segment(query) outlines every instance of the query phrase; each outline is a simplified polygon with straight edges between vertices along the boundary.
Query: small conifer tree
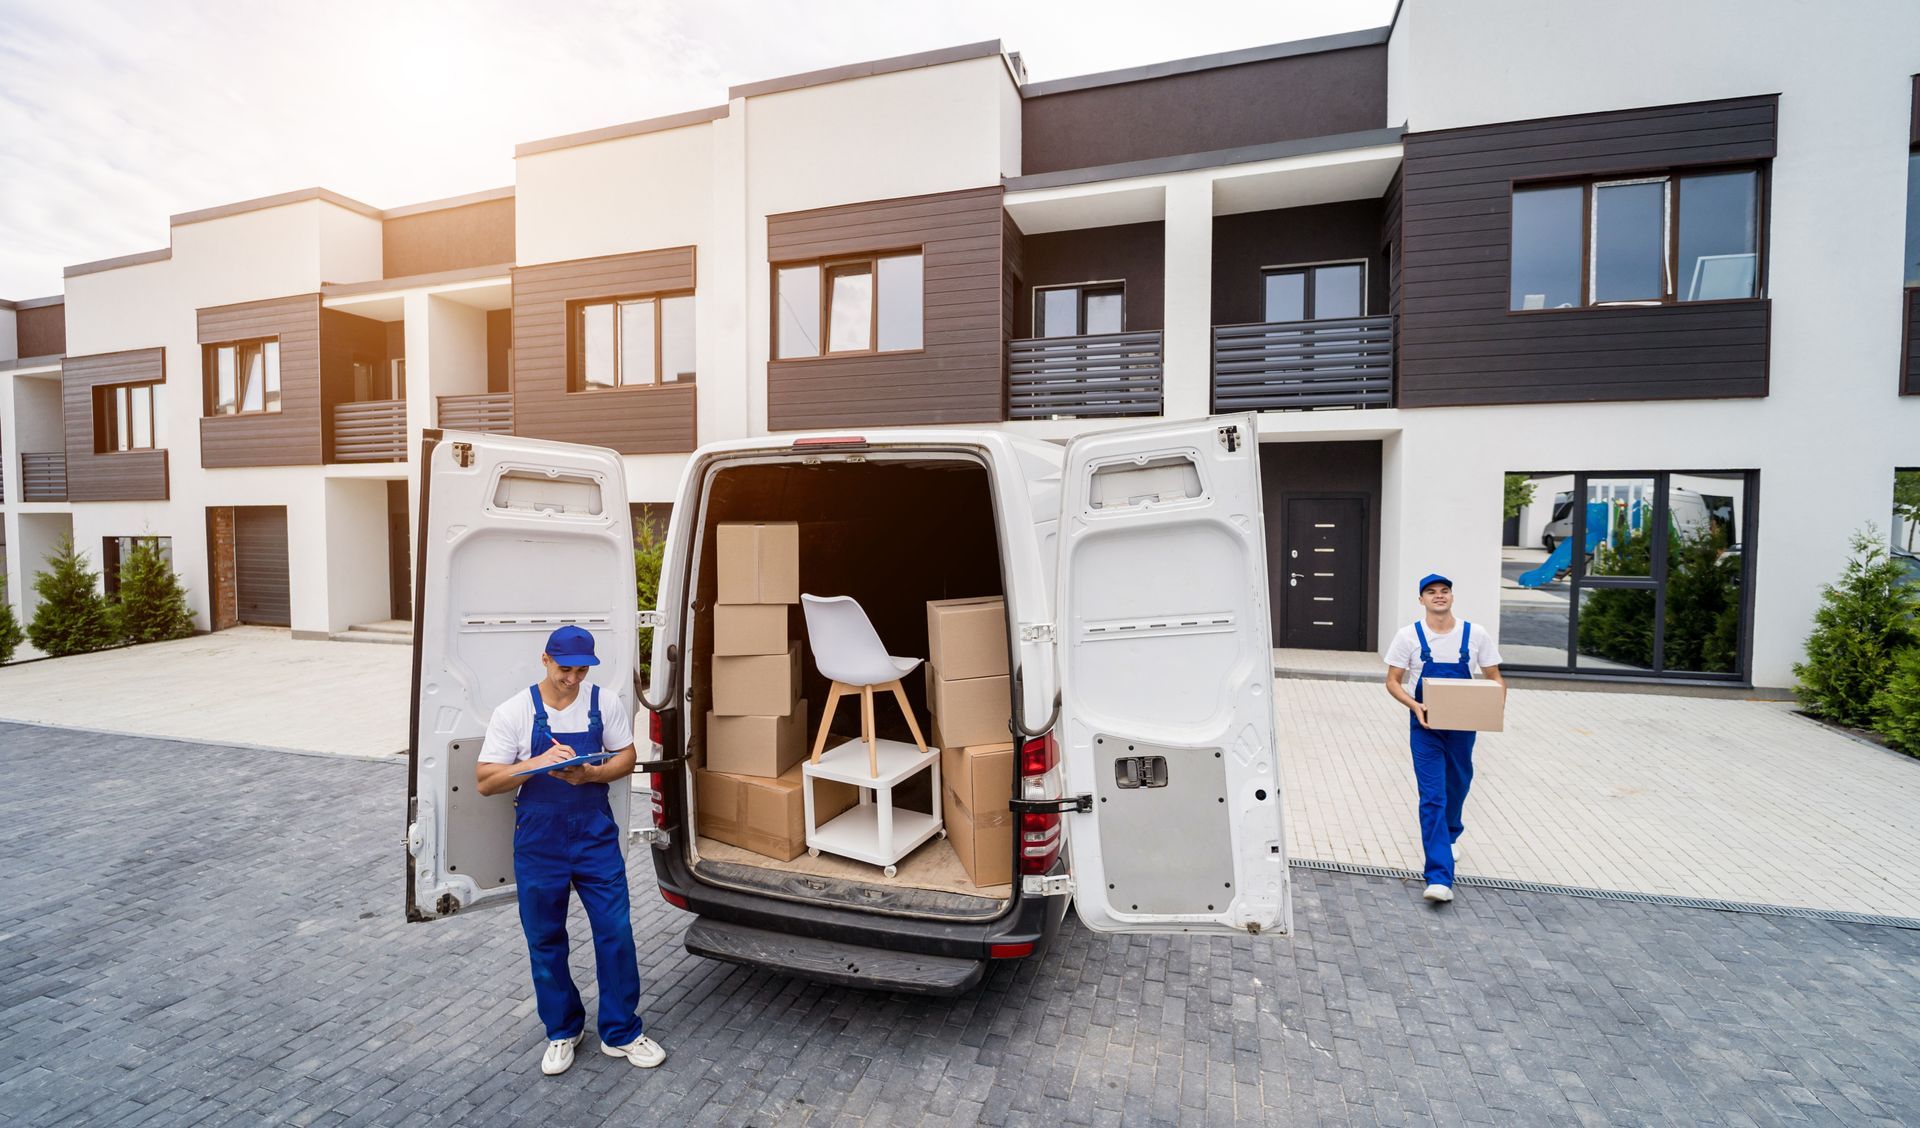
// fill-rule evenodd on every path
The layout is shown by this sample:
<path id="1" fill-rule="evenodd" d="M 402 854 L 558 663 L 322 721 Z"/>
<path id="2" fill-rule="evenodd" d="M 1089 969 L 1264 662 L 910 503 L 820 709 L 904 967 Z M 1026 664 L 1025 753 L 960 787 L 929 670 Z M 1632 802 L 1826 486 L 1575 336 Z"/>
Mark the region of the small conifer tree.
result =
<path id="1" fill-rule="evenodd" d="M 119 623 L 125 640 L 135 644 L 188 637 L 194 630 L 184 588 L 155 543 L 150 538 L 137 538 L 122 565 L 119 581 Z"/>
<path id="2" fill-rule="evenodd" d="M 0 576 L 0 664 L 10 662 L 20 643 L 24 641 L 25 635 L 6 596 L 4 578 Z"/>
<path id="3" fill-rule="evenodd" d="M 1852 539 L 1853 552 L 1838 583 L 1824 586 L 1822 604 L 1815 614 L 1815 627 L 1806 644 L 1806 662 L 1794 665 L 1800 701 L 1809 711 L 1829 721 L 1861 728 L 1871 727 L 1875 718 L 1874 699 L 1887 685 L 1893 673 L 1895 653 L 1920 644 L 1920 591 L 1906 581 L 1905 568 L 1892 558 L 1876 528 L 1870 524 Z"/>
<path id="4" fill-rule="evenodd" d="M 1875 727 L 1895 748 L 1920 758 L 1920 647 L 1912 647 L 1895 655 L 1893 674 L 1888 683 L 1874 698 L 1872 704 L 1876 719 Z"/>
<path id="5" fill-rule="evenodd" d="M 118 637 L 112 608 L 97 589 L 97 574 L 87 567 L 86 556 L 78 550 L 69 535 L 45 558 L 50 568 L 35 575 L 34 587 L 41 600 L 27 629 L 28 639 L 42 652 L 55 657 L 94 651 L 114 644 Z"/>

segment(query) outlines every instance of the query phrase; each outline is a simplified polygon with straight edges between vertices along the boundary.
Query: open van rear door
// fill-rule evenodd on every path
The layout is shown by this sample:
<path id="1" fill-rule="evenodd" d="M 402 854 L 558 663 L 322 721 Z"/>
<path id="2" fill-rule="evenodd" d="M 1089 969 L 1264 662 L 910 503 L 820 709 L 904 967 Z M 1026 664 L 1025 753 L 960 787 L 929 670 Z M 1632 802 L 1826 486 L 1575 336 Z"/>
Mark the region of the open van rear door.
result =
<path id="1" fill-rule="evenodd" d="M 416 584 L 406 901 L 408 920 L 426 920 L 487 903 L 513 900 L 513 794 L 483 797 L 477 791 L 475 766 L 494 707 L 541 680 L 543 642 L 556 627 L 574 623 L 592 632 L 600 662 L 590 680 L 601 687 L 602 710 L 633 709 L 633 667 L 637 642 L 635 565 L 623 465 L 612 450 L 499 435 L 428 431 L 423 446 Z M 631 789 L 616 785 L 609 794 L 625 848 Z"/>
<path id="2" fill-rule="evenodd" d="M 1273 714 L 1272 660 L 1258 448 L 1251 415 L 1084 434 L 1069 443 L 1062 491 L 1056 635 L 1063 707 L 1057 729 L 1068 794 L 1084 809 L 1067 814 L 1075 910 L 1089 927 L 1103 931 L 1261 932 L 1290 930 L 1291 909 Z"/>

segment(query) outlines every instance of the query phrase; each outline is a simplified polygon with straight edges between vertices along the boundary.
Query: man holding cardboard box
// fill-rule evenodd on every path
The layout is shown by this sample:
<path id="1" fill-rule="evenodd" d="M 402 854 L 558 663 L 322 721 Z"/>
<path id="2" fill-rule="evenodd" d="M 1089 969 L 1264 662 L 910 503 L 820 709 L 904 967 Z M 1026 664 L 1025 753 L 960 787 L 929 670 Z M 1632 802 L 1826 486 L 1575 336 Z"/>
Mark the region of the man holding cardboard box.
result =
<path id="1" fill-rule="evenodd" d="M 1481 697 L 1503 698 L 1505 684 L 1498 667 L 1502 659 L 1490 631 L 1475 632 L 1471 623 L 1454 618 L 1451 580 L 1431 573 L 1420 580 L 1419 591 L 1424 617 L 1398 631 L 1386 652 L 1387 690 L 1409 710 L 1410 743 L 1419 792 L 1419 815 L 1425 859 L 1426 900 L 1439 903 L 1451 901 L 1454 878 L 1454 843 L 1463 832 L 1463 808 L 1472 780 L 1472 753 L 1477 732 L 1500 728 L 1500 700 L 1482 701 Z M 1476 690 L 1472 700 L 1454 700 L 1468 695 L 1448 692 L 1445 717 L 1439 700 L 1427 702 L 1428 680 L 1471 682 L 1477 669 L 1498 689 Z"/>

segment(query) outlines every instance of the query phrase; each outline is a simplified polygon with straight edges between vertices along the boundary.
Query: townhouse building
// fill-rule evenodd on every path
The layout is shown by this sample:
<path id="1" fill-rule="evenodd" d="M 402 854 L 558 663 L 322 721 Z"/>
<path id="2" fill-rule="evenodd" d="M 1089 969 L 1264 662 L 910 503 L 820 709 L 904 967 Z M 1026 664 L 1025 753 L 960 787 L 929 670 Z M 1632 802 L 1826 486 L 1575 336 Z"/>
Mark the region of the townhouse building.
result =
<path id="1" fill-rule="evenodd" d="M 1275 645 L 1302 650 L 1374 650 L 1414 612 L 1417 576 L 1451 574 L 1468 617 L 1499 625 L 1509 668 L 1570 676 L 1787 685 L 1819 595 L 1868 521 L 1888 529 L 1894 471 L 1920 465 L 1920 11 L 1901 3 L 1536 5 L 1407 1 L 1385 28 L 1039 83 L 994 41 L 734 86 L 725 104 L 518 145 L 512 187 L 384 211 L 318 188 L 173 216 L 169 248 L 68 268 L 64 295 L 0 309 L 0 442 L 8 599 L 30 616 L 32 572 L 61 535 L 110 565 L 132 536 L 162 537 L 204 628 L 264 622 L 316 637 L 407 614 L 419 432 L 439 426 L 600 444 L 625 455 L 630 497 L 663 519 L 690 451 L 706 440 L 821 430 L 876 435 L 901 425 L 995 428 L 1049 440 L 1156 419 L 1255 412 L 1263 471 Z"/>

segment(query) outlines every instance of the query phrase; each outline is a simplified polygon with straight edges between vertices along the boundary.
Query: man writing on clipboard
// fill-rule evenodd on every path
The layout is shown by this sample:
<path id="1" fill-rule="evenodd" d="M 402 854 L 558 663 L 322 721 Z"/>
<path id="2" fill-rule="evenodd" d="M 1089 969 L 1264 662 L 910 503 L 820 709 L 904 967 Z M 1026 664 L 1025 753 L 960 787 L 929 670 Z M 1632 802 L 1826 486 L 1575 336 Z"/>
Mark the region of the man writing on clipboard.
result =
<path id="1" fill-rule="evenodd" d="M 603 713 L 599 687 L 586 684 L 587 670 L 598 663 L 589 631 L 569 624 L 552 632 L 544 648 L 542 681 L 495 708 L 476 768 L 479 793 L 490 796 L 519 789 L 515 802 L 514 865 L 520 915 L 528 945 L 538 1013 L 548 1033 L 541 1071 L 552 1076 L 569 1070 L 584 1032 L 585 1010 L 568 968 L 569 950 L 566 921 L 570 889 L 577 890 L 592 930 L 599 992 L 598 1031 L 603 1053 L 649 1069 L 665 1060 L 665 1050 L 644 1035 L 638 1011 L 640 987 L 626 872 L 607 789 L 633 773 L 636 759 L 631 720 L 618 704 Z M 596 762 L 553 767 L 584 756 L 604 756 Z"/>

